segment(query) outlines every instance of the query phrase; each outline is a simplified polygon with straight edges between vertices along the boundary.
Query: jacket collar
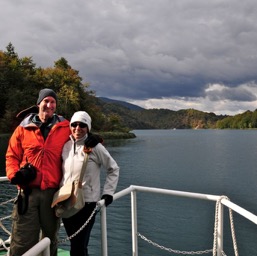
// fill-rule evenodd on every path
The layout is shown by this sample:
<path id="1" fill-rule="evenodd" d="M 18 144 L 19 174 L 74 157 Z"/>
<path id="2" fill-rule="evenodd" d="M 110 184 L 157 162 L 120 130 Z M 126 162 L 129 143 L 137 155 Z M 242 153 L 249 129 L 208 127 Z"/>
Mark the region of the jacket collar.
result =
<path id="1" fill-rule="evenodd" d="M 81 145 L 85 143 L 83 142 L 87 139 L 88 135 L 87 133 L 85 136 L 84 136 L 80 139 L 76 141 L 75 140 L 71 134 L 70 136 L 71 141 L 72 139 L 73 144 Z"/>

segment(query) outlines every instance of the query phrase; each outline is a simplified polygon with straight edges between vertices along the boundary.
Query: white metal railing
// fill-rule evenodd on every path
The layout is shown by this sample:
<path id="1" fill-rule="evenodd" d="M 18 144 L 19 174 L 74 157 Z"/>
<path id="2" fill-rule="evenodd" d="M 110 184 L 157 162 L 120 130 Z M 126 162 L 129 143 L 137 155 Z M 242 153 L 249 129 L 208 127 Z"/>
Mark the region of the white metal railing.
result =
<path id="1" fill-rule="evenodd" d="M 0 182 L 3 181 L 7 181 L 9 179 L 5 176 L 1 177 L 0 178 Z"/>
<path id="2" fill-rule="evenodd" d="M 216 256 L 223 256 L 223 226 L 224 206 L 226 206 L 230 209 L 234 211 L 256 224 L 257 224 L 257 216 L 253 214 L 245 209 L 233 203 L 223 196 L 188 192 L 182 191 L 162 189 L 156 188 L 139 186 L 131 185 L 131 186 L 119 192 L 114 195 L 114 200 L 118 199 L 131 193 L 131 209 L 132 231 L 132 256 L 138 256 L 138 247 L 137 216 L 137 192 L 144 192 L 164 194 L 173 196 L 177 196 L 204 200 L 215 201 L 219 203 L 218 212 L 217 235 L 217 247 Z M 102 243 L 102 256 L 108 256 L 107 241 L 106 218 L 106 207 L 102 204 L 104 204 L 103 200 L 99 201 L 99 202 L 102 207 L 101 214 Z"/>
<path id="3" fill-rule="evenodd" d="M 46 237 L 41 240 L 29 250 L 24 254 L 21 256 L 34 256 L 39 254 L 43 256 L 50 256 L 50 244 L 51 242 L 49 238 L 47 237 Z M 40 254 L 41 253 L 43 254 Z"/>
<path id="4" fill-rule="evenodd" d="M 131 193 L 131 210 L 132 232 L 132 256 L 138 256 L 138 242 L 137 219 L 137 193 L 140 192 L 156 193 L 169 195 L 173 196 L 177 196 L 191 198 L 206 200 L 217 201 L 220 199 L 220 196 L 214 195 L 195 193 L 180 191 L 164 189 L 148 187 L 139 186 L 131 185 L 131 186 L 119 192 L 114 195 L 114 200 L 118 199 Z M 108 256 L 107 243 L 106 239 L 107 239 L 106 235 L 107 231 L 105 230 L 106 224 L 106 213 L 101 215 L 101 223 L 104 223 L 104 225 L 101 225 L 102 233 L 102 239 L 103 243 L 102 248 L 102 256 Z M 217 248 L 217 256 L 222 256 L 223 246 L 223 226 L 223 222 L 219 222 L 218 225 Z M 223 219 L 223 207 L 219 207 L 219 219 Z M 105 207 L 102 207 L 102 211 L 106 211 Z M 257 221 L 257 216 L 256 219 Z"/>
<path id="5" fill-rule="evenodd" d="M 205 200 L 214 201 L 218 204 L 218 208 L 217 237 L 217 250 L 215 256 L 223 256 L 223 224 L 224 206 L 225 206 L 241 215 L 255 224 L 257 224 L 257 216 L 243 208 L 237 205 L 224 196 L 212 195 L 208 194 L 196 193 L 181 191 L 164 189 L 149 187 L 131 185 L 131 186 L 115 194 L 113 199 L 117 200 L 121 198 L 130 194 L 131 198 L 131 210 L 132 232 L 132 256 L 138 256 L 138 242 L 137 219 L 137 193 L 140 192 L 155 193 L 188 198 Z M 107 219 L 106 208 L 104 204 L 104 200 L 100 200 L 98 204 L 101 208 L 101 229 L 102 251 L 102 256 L 108 256 L 107 229 Z M 0 177 L 0 182 L 8 179 L 5 177 Z M 48 249 L 46 249 L 44 256 L 48 256 Z M 44 245 L 49 242 L 44 241 L 40 246 Z M 38 245 L 36 245 L 34 249 L 39 250 Z M 27 256 L 34 254 L 23 254 Z"/>

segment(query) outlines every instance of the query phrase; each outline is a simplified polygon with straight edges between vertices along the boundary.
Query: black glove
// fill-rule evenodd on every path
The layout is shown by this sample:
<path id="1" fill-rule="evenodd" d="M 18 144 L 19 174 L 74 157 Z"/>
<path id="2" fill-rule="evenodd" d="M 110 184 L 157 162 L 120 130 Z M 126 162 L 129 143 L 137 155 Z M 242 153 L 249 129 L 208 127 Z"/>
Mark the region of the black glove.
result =
<path id="1" fill-rule="evenodd" d="M 105 200 L 105 205 L 106 207 L 112 203 L 113 201 L 113 196 L 106 194 L 105 194 L 100 198 Z"/>
<path id="2" fill-rule="evenodd" d="M 85 145 L 87 148 L 91 148 L 95 147 L 98 143 L 103 143 L 103 140 L 101 136 L 95 134 L 89 133 L 87 139 L 85 141 Z"/>
<path id="3" fill-rule="evenodd" d="M 11 183 L 17 185 L 28 185 L 31 181 L 35 179 L 36 177 L 37 172 L 35 168 L 32 164 L 28 163 L 21 168 L 21 169 L 16 172 L 15 176 L 11 179 Z"/>

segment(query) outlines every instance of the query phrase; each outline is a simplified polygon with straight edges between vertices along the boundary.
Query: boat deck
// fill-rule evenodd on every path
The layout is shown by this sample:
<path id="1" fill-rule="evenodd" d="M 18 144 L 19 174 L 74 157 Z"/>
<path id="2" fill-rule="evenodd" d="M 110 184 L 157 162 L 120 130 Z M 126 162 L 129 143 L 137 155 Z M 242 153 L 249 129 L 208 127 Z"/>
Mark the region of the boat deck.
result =
<path id="1" fill-rule="evenodd" d="M 69 256 L 69 254 L 70 256 L 69 251 L 61 249 L 58 249 L 58 256 Z M 0 256 L 6 256 L 7 254 L 6 250 L 1 250 L 0 252 Z"/>

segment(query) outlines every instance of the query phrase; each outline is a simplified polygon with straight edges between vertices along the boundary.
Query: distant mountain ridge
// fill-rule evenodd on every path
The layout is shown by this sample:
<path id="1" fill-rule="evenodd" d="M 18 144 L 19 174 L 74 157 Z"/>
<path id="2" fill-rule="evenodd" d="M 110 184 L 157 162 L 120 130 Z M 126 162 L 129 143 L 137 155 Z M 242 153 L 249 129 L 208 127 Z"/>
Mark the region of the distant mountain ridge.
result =
<path id="1" fill-rule="evenodd" d="M 113 115 L 115 116 L 119 116 L 121 124 L 133 130 L 134 129 L 257 129 L 257 109 L 253 111 L 248 110 L 241 114 L 238 114 L 234 116 L 224 115 L 217 115 L 214 113 L 205 112 L 193 109 L 183 109 L 176 111 L 165 109 L 145 109 L 135 105 L 126 102 L 103 98 L 103 100 L 98 98 L 98 105 L 103 113 L 107 116 Z"/>
<path id="2" fill-rule="evenodd" d="M 118 104 L 127 108 L 131 110 L 142 110 L 145 108 L 140 107 L 140 106 L 129 103 L 124 101 L 116 100 L 104 97 L 97 97 L 100 99 L 104 102 L 109 103 L 113 103 Z"/>
<path id="3" fill-rule="evenodd" d="M 123 125 L 133 130 L 134 129 L 202 129 L 215 128 L 218 121 L 223 119 L 227 117 L 222 115 L 216 115 L 213 113 L 208 113 L 192 109 L 190 109 L 175 111 L 167 109 L 145 109 L 133 104 L 127 102 L 116 100 L 111 99 L 103 97 L 97 97 L 98 105 L 103 113 L 107 116 L 114 115 L 119 116 Z"/>

